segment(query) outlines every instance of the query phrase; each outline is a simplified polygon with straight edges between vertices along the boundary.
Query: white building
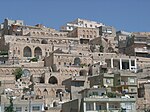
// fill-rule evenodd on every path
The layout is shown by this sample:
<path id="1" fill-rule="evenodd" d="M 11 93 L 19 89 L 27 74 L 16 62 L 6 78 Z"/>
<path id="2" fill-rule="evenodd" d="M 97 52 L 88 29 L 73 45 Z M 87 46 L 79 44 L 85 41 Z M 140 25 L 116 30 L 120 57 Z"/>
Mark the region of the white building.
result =
<path id="1" fill-rule="evenodd" d="M 61 27 L 61 31 L 71 31 L 77 27 L 91 28 L 96 28 L 101 26 L 105 26 L 104 25 L 103 23 L 100 23 L 93 21 L 83 19 L 77 18 L 77 19 L 71 22 L 69 22 L 63 26 Z"/>

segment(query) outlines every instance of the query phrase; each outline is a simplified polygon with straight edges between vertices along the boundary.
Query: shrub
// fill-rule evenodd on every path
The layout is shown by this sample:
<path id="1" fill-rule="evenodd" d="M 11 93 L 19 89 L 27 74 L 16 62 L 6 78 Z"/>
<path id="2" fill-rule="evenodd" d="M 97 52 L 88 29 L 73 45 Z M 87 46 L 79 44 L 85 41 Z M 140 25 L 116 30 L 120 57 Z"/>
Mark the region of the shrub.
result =
<path id="1" fill-rule="evenodd" d="M 17 68 L 13 73 L 15 75 L 16 81 L 21 78 L 21 77 L 23 73 L 22 69 L 21 68 Z"/>
<path id="2" fill-rule="evenodd" d="M 39 60 L 37 58 L 34 58 L 30 59 L 30 62 L 37 62 Z"/>

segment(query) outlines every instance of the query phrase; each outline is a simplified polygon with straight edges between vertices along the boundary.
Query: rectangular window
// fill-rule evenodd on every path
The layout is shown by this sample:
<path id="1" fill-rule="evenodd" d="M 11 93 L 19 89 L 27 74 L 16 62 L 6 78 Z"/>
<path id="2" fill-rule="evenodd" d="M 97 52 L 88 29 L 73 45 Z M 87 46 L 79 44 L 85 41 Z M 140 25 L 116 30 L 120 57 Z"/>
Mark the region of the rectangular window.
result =
<path id="1" fill-rule="evenodd" d="M 40 106 L 33 106 L 32 109 L 34 111 L 39 111 L 40 110 Z"/>
<path id="2" fill-rule="evenodd" d="M 131 60 L 131 66 L 135 66 L 135 61 L 133 60 Z"/>
<path id="3" fill-rule="evenodd" d="M 16 107 L 16 112 L 22 112 L 22 107 Z"/>
<path id="4" fill-rule="evenodd" d="M 135 83 L 135 79 L 134 78 L 130 78 L 130 83 L 133 84 Z"/>
<path id="5" fill-rule="evenodd" d="M 95 110 L 94 109 L 93 103 L 86 103 L 86 110 L 89 111 Z"/>

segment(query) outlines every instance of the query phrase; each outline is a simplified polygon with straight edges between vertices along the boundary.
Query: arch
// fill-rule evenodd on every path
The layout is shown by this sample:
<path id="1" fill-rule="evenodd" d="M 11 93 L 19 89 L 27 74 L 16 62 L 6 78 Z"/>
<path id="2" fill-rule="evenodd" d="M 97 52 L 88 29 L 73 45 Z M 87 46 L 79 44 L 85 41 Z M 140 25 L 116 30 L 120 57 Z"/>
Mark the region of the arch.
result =
<path id="1" fill-rule="evenodd" d="M 74 60 L 74 65 L 80 65 L 81 61 L 79 57 L 76 57 Z"/>
<path id="2" fill-rule="evenodd" d="M 39 88 L 36 90 L 36 95 L 41 96 L 41 92 Z"/>
<path id="3" fill-rule="evenodd" d="M 52 88 L 49 92 L 50 97 L 51 96 L 55 96 L 55 90 L 53 89 Z"/>
<path id="4" fill-rule="evenodd" d="M 35 43 L 37 42 L 33 39 L 32 38 L 31 43 Z"/>
<path id="5" fill-rule="evenodd" d="M 49 83 L 52 84 L 58 84 L 58 81 L 56 77 L 53 76 L 49 78 Z"/>
<path id="6" fill-rule="evenodd" d="M 27 46 L 26 46 L 23 51 L 23 56 L 26 57 L 32 57 L 32 55 L 31 48 Z"/>
<path id="7" fill-rule="evenodd" d="M 37 38 L 36 43 L 40 43 L 40 39 L 39 41 Z"/>
<path id="8" fill-rule="evenodd" d="M 36 47 L 34 51 L 34 57 L 39 58 L 42 56 L 42 51 L 40 47 Z"/>
<path id="9" fill-rule="evenodd" d="M 49 95 L 48 94 L 48 93 L 47 89 L 44 89 L 43 94 L 45 96 Z"/>
<path id="10" fill-rule="evenodd" d="M 48 44 L 47 40 L 43 39 L 41 42 L 41 44 Z"/>
<path id="11" fill-rule="evenodd" d="M 60 36 L 58 34 L 54 34 L 55 38 L 56 37 Z"/>
<path id="12" fill-rule="evenodd" d="M 22 39 L 22 42 L 26 42 L 26 40 L 24 39 Z"/>
<path id="13" fill-rule="evenodd" d="M 85 70 L 80 70 L 79 75 L 82 76 L 86 76 L 87 75 L 87 71 Z"/>
<path id="14" fill-rule="evenodd" d="M 22 41 L 20 39 L 16 39 L 17 43 L 18 42 Z"/>

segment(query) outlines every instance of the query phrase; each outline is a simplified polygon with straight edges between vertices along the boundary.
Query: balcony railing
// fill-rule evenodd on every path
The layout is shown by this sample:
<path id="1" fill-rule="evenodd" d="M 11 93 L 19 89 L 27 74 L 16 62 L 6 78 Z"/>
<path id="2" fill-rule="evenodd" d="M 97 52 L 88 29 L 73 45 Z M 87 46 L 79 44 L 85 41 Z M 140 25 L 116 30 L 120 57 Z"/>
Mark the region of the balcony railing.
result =
<path id="1" fill-rule="evenodd" d="M 149 53 L 148 52 L 150 51 L 146 49 L 148 48 L 135 48 L 135 52 Z"/>
<path id="2" fill-rule="evenodd" d="M 97 98 L 93 97 L 91 98 L 84 98 L 84 101 L 88 101 L 86 102 L 90 101 L 94 101 L 97 102 L 95 101 L 104 102 L 113 102 L 111 101 L 115 102 L 119 102 L 117 101 L 124 102 L 135 102 L 136 100 L 136 98 L 101 98 L 95 97 Z"/>

